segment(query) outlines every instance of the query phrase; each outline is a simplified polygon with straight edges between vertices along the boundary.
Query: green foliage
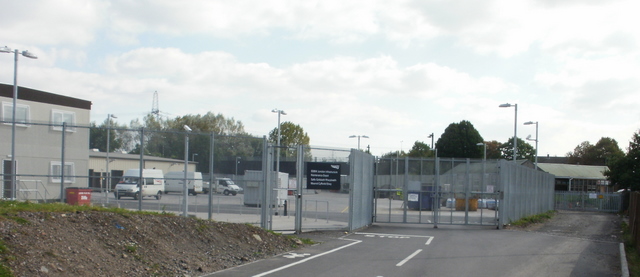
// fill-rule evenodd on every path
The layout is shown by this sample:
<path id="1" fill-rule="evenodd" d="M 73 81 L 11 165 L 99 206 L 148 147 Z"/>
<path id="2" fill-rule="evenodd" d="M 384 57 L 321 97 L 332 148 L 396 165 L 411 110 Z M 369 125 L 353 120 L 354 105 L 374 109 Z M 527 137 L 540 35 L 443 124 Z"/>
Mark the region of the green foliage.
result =
<path id="1" fill-rule="evenodd" d="M 530 216 L 522 218 L 516 221 L 509 223 L 514 226 L 525 227 L 532 224 L 545 222 L 555 216 L 556 212 L 555 210 L 551 210 L 544 213 Z"/>
<path id="2" fill-rule="evenodd" d="M 100 126 L 97 126 L 95 122 L 91 122 L 90 135 L 90 149 L 99 149 L 100 152 L 106 152 L 107 144 L 107 136 L 109 140 L 109 148 L 110 152 L 122 150 L 123 146 L 123 140 L 119 130 L 125 128 L 125 126 L 121 126 L 111 120 L 109 123 L 106 119 Z"/>
<path id="3" fill-rule="evenodd" d="M 612 161 L 621 157 L 624 156 L 624 152 L 620 148 L 616 140 L 608 137 L 603 137 L 594 145 L 590 144 L 587 140 L 575 147 L 573 152 L 568 152 L 567 155 L 570 164 L 593 165 L 607 165 Z"/>
<path id="4" fill-rule="evenodd" d="M 639 132 L 634 133 L 631 141 L 630 141 L 627 154 L 619 157 L 615 157 L 608 163 L 609 170 L 605 171 L 604 173 L 612 183 L 620 188 L 628 188 L 634 191 L 640 190 L 640 130 Z"/>
<path id="5" fill-rule="evenodd" d="M 517 138 L 517 160 L 521 160 L 525 159 L 534 162 L 535 160 L 535 148 L 530 144 L 519 138 Z M 513 136 L 504 143 L 500 144 L 499 149 L 501 153 L 501 158 L 508 160 L 513 160 Z"/>
<path id="6" fill-rule="evenodd" d="M 622 237 L 624 245 L 626 258 L 628 265 L 630 276 L 640 276 L 640 253 L 636 246 L 633 236 L 629 227 L 628 223 L 622 221 L 621 228 L 623 233 Z"/>
<path id="7" fill-rule="evenodd" d="M 288 121 L 281 123 L 280 129 L 280 145 L 288 148 L 282 148 L 280 151 L 280 157 L 295 157 L 295 146 L 302 145 L 309 146 L 310 142 L 310 139 L 308 135 L 301 126 Z M 278 128 L 276 127 L 268 134 L 269 142 L 275 145 L 277 144 L 278 132 Z M 305 157 L 311 157 L 310 151 L 307 147 L 307 153 L 305 153 Z"/>
<path id="8" fill-rule="evenodd" d="M 458 123 L 453 123 L 448 126 L 438 140 L 436 146 L 439 157 L 466 158 L 483 158 L 483 148 L 478 146 L 477 144 L 484 141 L 482 137 L 479 133 L 469 121 L 463 120 Z"/>
<path id="9" fill-rule="evenodd" d="M 429 145 L 425 143 L 420 141 L 416 141 L 411 149 L 408 153 L 408 156 L 414 158 L 423 158 L 434 157 L 435 155 L 435 151 L 433 151 Z"/>

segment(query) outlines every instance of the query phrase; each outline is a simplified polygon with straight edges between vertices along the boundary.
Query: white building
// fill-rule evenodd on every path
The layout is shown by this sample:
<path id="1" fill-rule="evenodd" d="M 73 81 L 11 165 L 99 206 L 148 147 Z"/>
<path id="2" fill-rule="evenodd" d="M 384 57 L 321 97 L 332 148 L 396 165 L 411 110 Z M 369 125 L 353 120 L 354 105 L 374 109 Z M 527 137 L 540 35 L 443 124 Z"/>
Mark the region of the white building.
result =
<path id="1" fill-rule="evenodd" d="M 89 133 L 91 102 L 79 99 L 23 87 L 19 87 L 16 108 L 15 152 L 17 188 L 15 197 L 19 200 L 32 199 L 36 200 L 47 199 L 60 199 L 65 187 L 86 187 L 88 183 L 86 178 L 78 178 L 78 176 L 87 176 L 88 166 Z M 0 84 L 0 157 L 2 164 L 0 171 L 0 178 L 3 182 L 3 188 L 0 192 L 0 196 L 5 199 L 10 199 L 13 195 L 11 180 L 11 163 L 13 111 L 13 85 Z M 63 121 L 66 125 L 63 134 Z"/>

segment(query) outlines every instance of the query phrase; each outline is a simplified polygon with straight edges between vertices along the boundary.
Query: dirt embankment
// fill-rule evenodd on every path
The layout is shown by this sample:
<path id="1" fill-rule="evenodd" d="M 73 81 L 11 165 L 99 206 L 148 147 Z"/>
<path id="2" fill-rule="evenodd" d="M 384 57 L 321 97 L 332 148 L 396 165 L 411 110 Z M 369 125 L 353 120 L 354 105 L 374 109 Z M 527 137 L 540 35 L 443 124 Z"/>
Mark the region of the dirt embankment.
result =
<path id="1" fill-rule="evenodd" d="M 295 239 L 271 233 L 249 225 L 215 222 L 190 218 L 171 216 L 134 214 L 124 215 L 107 212 L 80 212 L 76 213 L 19 213 L 13 218 L 0 220 L 0 232 L 5 248 L 1 255 L 5 264 L 15 276 L 195 276 L 216 271 L 279 254 L 299 246 L 300 242 Z"/>

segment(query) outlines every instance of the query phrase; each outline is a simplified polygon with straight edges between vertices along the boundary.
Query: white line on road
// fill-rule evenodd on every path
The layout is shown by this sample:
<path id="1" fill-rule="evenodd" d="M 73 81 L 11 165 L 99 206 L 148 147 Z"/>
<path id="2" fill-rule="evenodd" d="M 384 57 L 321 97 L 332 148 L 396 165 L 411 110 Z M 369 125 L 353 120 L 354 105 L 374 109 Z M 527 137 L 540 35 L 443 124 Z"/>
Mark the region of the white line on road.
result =
<path id="1" fill-rule="evenodd" d="M 421 249 L 419 249 L 414 252 L 414 253 L 410 255 L 399 263 L 395 265 L 399 267 L 403 265 L 408 261 L 414 257 L 415 256 L 423 250 Z"/>
<path id="2" fill-rule="evenodd" d="M 317 255 L 313 256 L 307 258 L 278 268 L 256 275 L 252 276 L 254 277 L 258 277 L 265 276 L 272 273 L 291 267 L 295 265 L 301 264 L 308 261 L 321 256 L 346 248 L 361 242 L 363 242 L 359 240 L 347 239 L 342 238 L 345 240 L 353 241 L 352 243 L 336 248 L 326 252 L 321 253 Z"/>
<path id="3" fill-rule="evenodd" d="M 430 245 L 430 244 L 434 237 L 430 237 L 425 244 L 426 245 Z"/>

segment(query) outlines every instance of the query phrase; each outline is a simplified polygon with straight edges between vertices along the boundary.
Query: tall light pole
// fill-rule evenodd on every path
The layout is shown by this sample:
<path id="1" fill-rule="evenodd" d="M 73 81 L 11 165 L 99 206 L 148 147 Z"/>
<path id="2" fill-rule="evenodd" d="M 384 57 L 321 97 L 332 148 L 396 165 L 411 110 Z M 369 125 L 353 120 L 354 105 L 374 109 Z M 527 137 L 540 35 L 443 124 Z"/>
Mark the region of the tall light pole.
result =
<path id="1" fill-rule="evenodd" d="M 25 57 L 33 59 L 37 59 L 37 56 L 34 55 L 26 50 L 21 52 L 17 49 L 13 50 L 14 54 L 14 76 L 13 93 L 12 116 L 12 127 L 11 150 L 11 181 L 12 193 L 11 198 L 15 200 L 16 198 L 17 173 L 16 168 L 15 151 L 16 129 L 16 115 L 18 92 L 17 80 L 18 64 L 18 59 L 19 53 Z M 0 48 L 0 52 L 5 53 L 10 53 L 13 51 L 5 45 L 4 47 Z M 65 165 L 62 165 L 63 170 Z"/>
<path id="2" fill-rule="evenodd" d="M 514 107 L 515 109 L 514 129 L 513 146 L 513 161 L 516 162 L 517 158 L 517 104 L 513 104 L 505 103 L 506 104 L 501 104 L 498 106 L 502 108 L 509 107 Z"/>
<path id="3" fill-rule="evenodd" d="M 238 171 L 238 167 L 239 161 L 241 157 L 236 157 L 235 168 L 235 175 L 237 179 Z"/>
<path id="4" fill-rule="evenodd" d="M 107 180 L 107 184 L 105 192 L 106 192 L 105 199 L 106 197 L 106 203 L 108 203 L 108 197 L 109 189 L 111 185 L 111 173 L 109 169 L 109 165 L 110 161 L 109 157 L 110 149 L 110 133 L 111 119 L 113 118 L 117 118 L 116 116 L 112 114 L 108 114 L 106 123 L 107 125 L 107 135 L 106 156 L 106 166 Z"/>
<path id="5" fill-rule="evenodd" d="M 536 150 L 535 155 L 535 168 L 537 171 L 538 167 L 538 127 L 538 122 L 536 121 L 537 122 L 527 121 L 529 122 L 525 122 L 524 125 L 531 125 L 535 124 L 536 126 L 536 134 L 535 139 L 531 139 L 529 134 L 528 138 L 527 136 L 527 140 L 534 141 L 535 141 L 536 146 L 535 147 Z"/>
<path id="6" fill-rule="evenodd" d="M 281 115 L 288 115 L 282 110 L 280 110 L 276 108 L 271 111 L 278 114 L 277 139 L 277 143 L 276 156 L 277 154 L 276 161 L 276 175 L 279 174 L 279 165 L 280 151 L 281 131 L 280 132 L 281 123 L 280 125 Z M 278 177 L 279 176 L 275 177 L 278 178 Z"/>
<path id="7" fill-rule="evenodd" d="M 183 216 L 186 217 L 188 216 L 188 182 L 188 160 L 189 138 L 189 134 L 192 130 L 189 126 L 185 125 L 183 127 L 186 132 L 185 135 L 185 141 L 184 166 L 183 195 L 184 199 L 183 200 L 183 206 L 184 210 L 183 212 Z"/>
<path id="8" fill-rule="evenodd" d="M 434 159 L 436 156 L 437 158 L 437 149 L 435 148 L 434 141 L 434 133 L 432 133 L 427 137 L 430 138 L 431 138 L 431 150 L 435 151 Z"/>
<path id="9" fill-rule="evenodd" d="M 483 162 L 484 161 L 486 161 L 486 155 L 487 151 L 486 144 L 485 142 L 483 142 L 475 144 L 478 146 L 483 146 L 484 148 Z"/>
<path id="10" fill-rule="evenodd" d="M 358 140 L 358 148 L 356 149 L 360 150 L 360 139 L 363 138 L 370 138 L 366 135 L 352 135 L 348 137 L 351 138 L 357 138 Z"/>

